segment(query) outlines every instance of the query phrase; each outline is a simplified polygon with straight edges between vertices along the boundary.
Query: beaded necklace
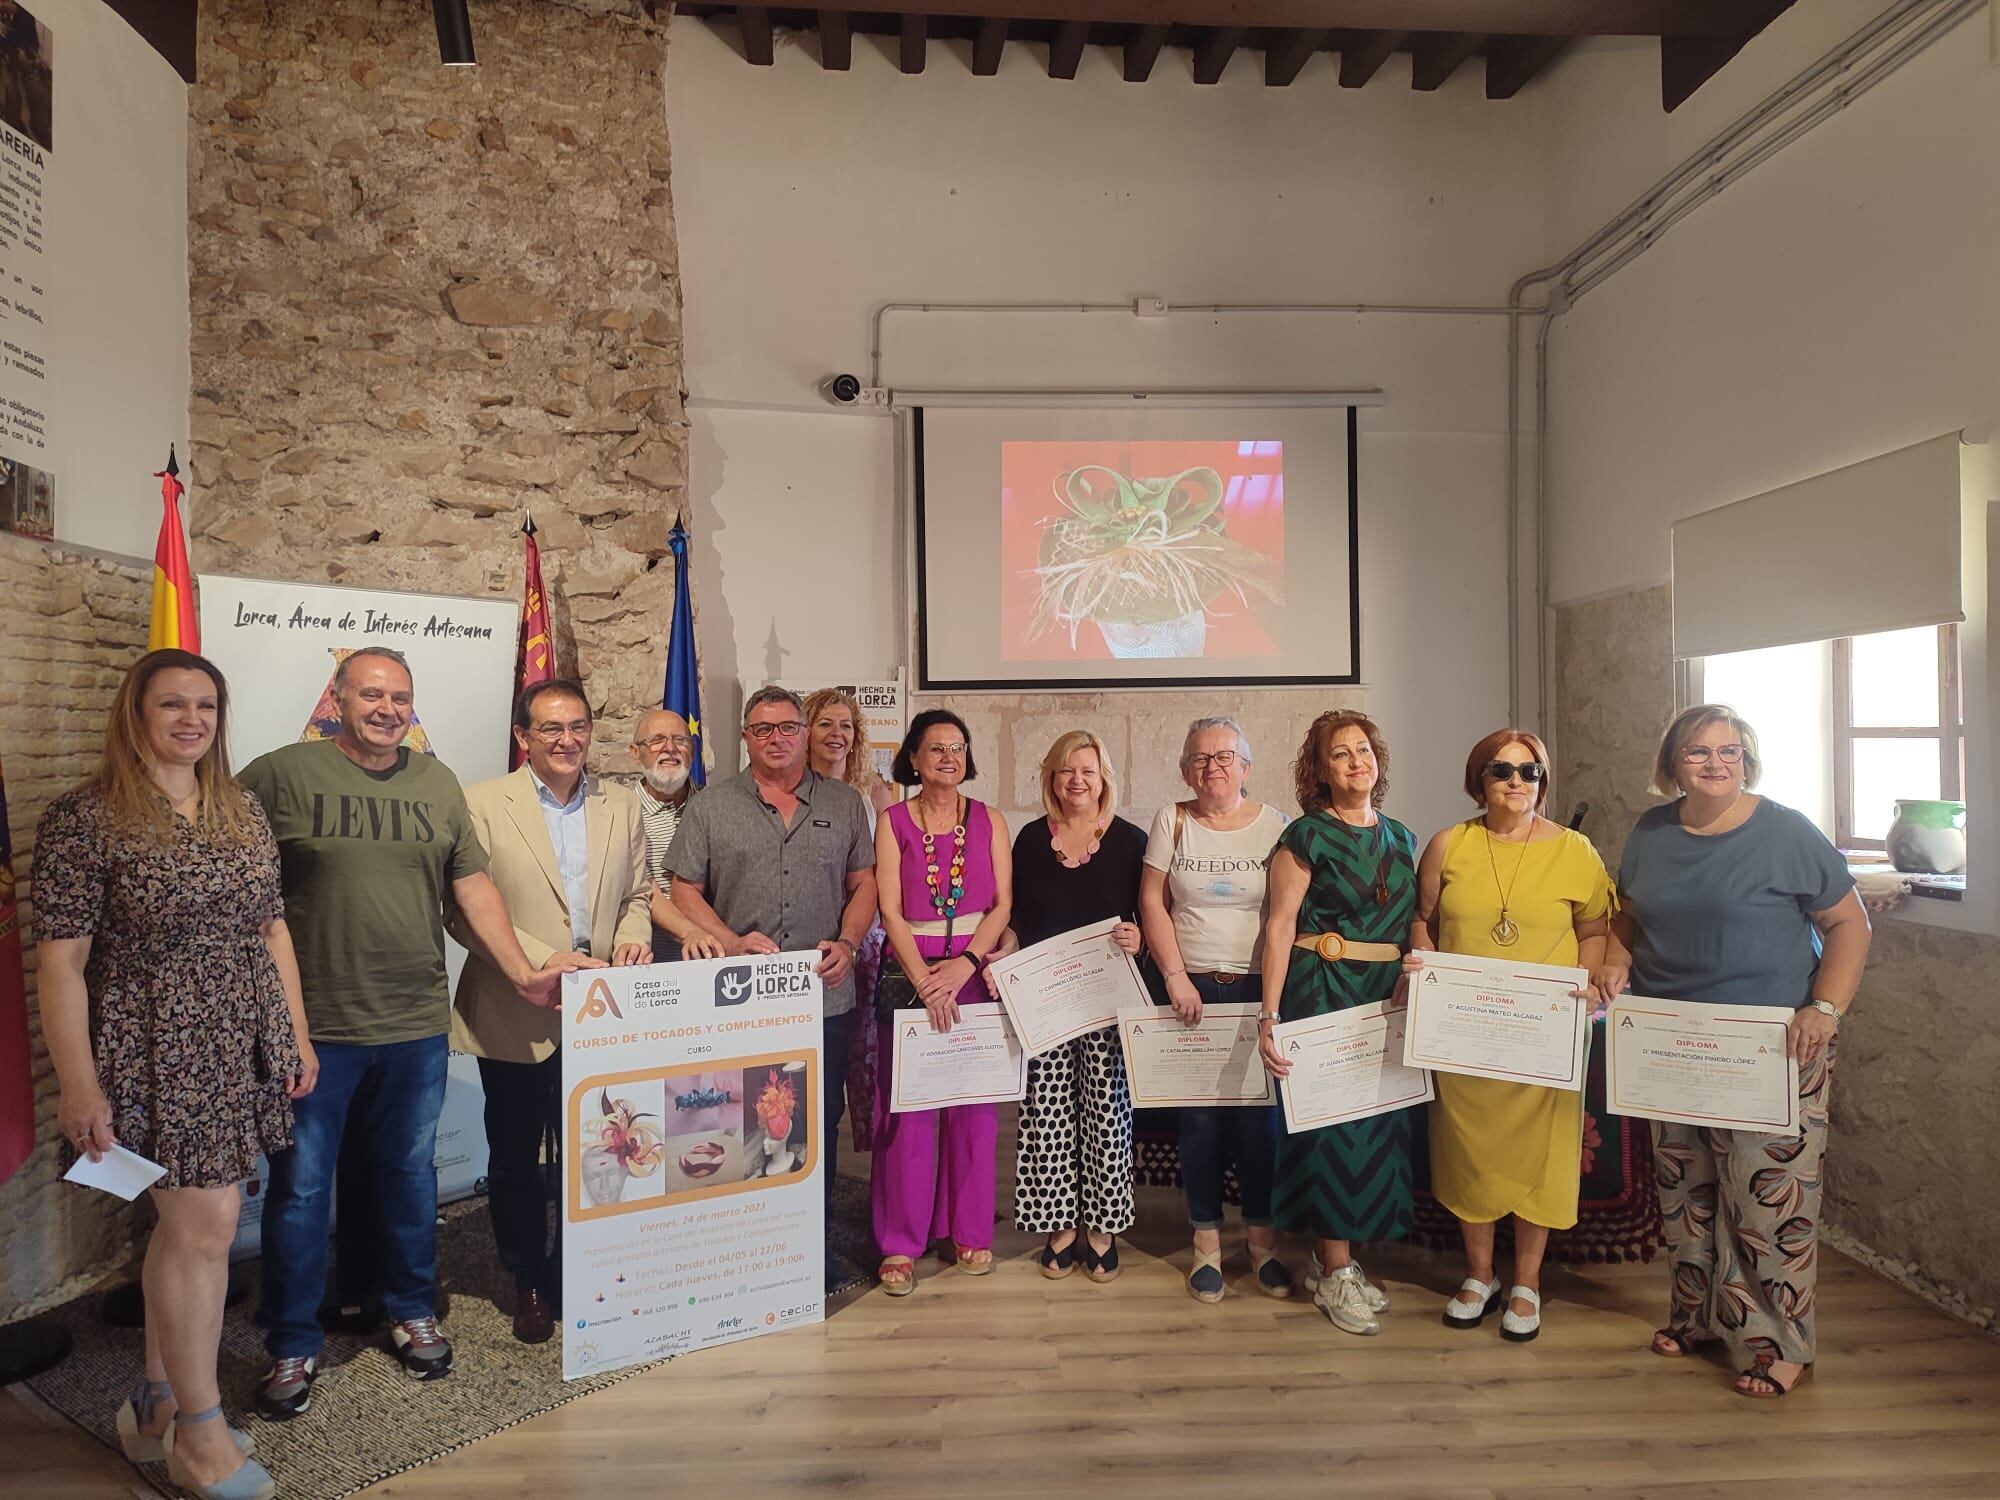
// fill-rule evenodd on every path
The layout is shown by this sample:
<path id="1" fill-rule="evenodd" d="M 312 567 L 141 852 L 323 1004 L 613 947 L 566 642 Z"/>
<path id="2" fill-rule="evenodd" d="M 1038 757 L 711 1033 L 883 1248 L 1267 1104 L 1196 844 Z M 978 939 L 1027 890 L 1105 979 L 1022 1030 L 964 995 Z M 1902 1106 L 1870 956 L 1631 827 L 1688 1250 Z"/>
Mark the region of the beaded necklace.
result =
<path id="1" fill-rule="evenodd" d="M 953 848 L 948 863 L 948 872 L 941 870 L 937 847 L 938 836 L 924 826 L 924 814 L 921 803 L 916 804 L 914 811 L 921 835 L 926 864 L 926 882 L 936 915 L 947 919 L 951 917 L 963 895 L 966 852 L 966 801 L 962 795 L 957 798 L 955 822 L 950 832 Z"/>
<path id="2" fill-rule="evenodd" d="M 1050 847 L 1057 857 L 1059 863 L 1066 868 L 1078 868 L 1089 863 L 1091 859 L 1100 849 L 1102 836 L 1108 827 L 1108 819 L 1101 819 L 1094 824 L 1087 848 L 1073 862 L 1066 856 L 1062 848 L 1060 836 L 1060 824 L 1051 816 L 1047 821 L 1051 839 Z"/>

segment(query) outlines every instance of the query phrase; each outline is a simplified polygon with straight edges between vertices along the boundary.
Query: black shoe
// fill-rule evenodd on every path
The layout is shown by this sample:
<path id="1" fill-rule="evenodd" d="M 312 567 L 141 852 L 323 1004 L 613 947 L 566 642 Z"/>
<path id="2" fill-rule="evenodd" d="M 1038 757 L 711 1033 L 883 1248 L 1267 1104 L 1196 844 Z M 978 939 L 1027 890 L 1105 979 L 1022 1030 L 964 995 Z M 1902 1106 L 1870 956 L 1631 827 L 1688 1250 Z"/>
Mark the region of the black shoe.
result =
<path id="1" fill-rule="evenodd" d="M 417 1379 L 427 1381 L 446 1377 L 454 1371 L 451 1345 L 442 1333 L 434 1316 L 401 1321 L 390 1330 L 393 1351 L 408 1373 Z"/>
<path id="2" fill-rule="evenodd" d="M 1117 1244 L 1115 1234 L 1103 1254 L 1099 1254 L 1089 1243 L 1087 1234 L 1079 1234 L 1078 1241 L 1082 1246 L 1083 1261 L 1088 1279 L 1101 1284 L 1115 1279 L 1120 1270 Z"/>
<path id="3" fill-rule="evenodd" d="M 261 1415 L 273 1421 L 287 1420 L 308 1410 L 311 1398 L 311 1386 L 319 1371 L 317 1357 L 275 1359 L 260 1382 L 255 1397 L 255 1406 Z"/>

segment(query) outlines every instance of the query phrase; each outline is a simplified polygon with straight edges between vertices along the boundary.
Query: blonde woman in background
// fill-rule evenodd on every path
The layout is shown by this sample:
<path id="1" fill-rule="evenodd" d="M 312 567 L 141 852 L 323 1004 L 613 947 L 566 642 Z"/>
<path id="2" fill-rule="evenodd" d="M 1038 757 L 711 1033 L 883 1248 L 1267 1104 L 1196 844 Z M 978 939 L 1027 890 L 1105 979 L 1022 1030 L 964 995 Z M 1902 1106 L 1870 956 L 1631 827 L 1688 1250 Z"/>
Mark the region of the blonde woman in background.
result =
<path id="1" fill-rule="evenodd" d="M 1114 1027 L 1106 1026 L 1031 1059 L 1028 1092 L 1018 1117 L 1017 1227 L 1048 1237 L 1038 1263 L 1051 1280 L 1071 1274 L 1080 1256 L 1092 1281 L 1109 1282 L 1120 1272 L 1115 1236 L 1128 1230 L 1135 1215 L 1131 1096 Z M 1043 757 L 1039 779 L 1045 816 L 1023 827 L 1013 846 L 1013 930 L 1024 947 L 1076 928 L 1115 918 L 1114 941 L 1128 953 L 1138 954 L 1142 940 L 1136 921 L 1146 837 L 1134 824 L 1116 816 L 1116 779 L 1103 741 L 1090 730 L 1071 730 L 1058 738 Z"/>
<path id="2" fill-rule="evenodd" d="M 812 770 L 831 780 L 843 782 L 860 792 L 877 818 L 900 800 L 897 790 L 877 774 L 864 729 L 864 719 L 854 695 L 840 687 L 825 687 L 806 695 L 802 709 L 808 737 L 807 755 Z M 875 1142 L 875 1107 L 879 1067 L 877 1027 L 862 1020 L 850 1032 L 846 1075 L 847 1117 L 856 1150 L 873 1151 Z M 870 1016 L 885 948 L 884 928 L 878 918 L 869 928 L 854 959 L 857 1016 Z"/>

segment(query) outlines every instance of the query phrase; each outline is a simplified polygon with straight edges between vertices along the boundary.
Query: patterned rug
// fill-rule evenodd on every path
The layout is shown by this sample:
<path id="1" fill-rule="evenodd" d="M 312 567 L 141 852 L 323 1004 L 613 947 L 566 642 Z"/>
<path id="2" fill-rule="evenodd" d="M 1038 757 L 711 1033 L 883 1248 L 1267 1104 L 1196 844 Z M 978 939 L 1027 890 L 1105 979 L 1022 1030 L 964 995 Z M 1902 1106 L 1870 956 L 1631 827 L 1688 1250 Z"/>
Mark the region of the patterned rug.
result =
<path id="1" fill-rule="evenodd" d="M 330 1335 L 310 1411 L 282 1424 L 245 1416 L 253 1387 L 267 1364 L 252 1296 L 227 1309 L 220 1351 L 220 1381 L 230 1421 L 255 1433 L 259 1458 L 278 1477 L 285 1500 L 335 1500 L 651 1368 L 643 1365 L 565 1384 L 561 1377 L 561 1342 L 524 1346 L 511 1336 L 512 1281 L 497 1261 L 482 1200 L 446 1207 L 438 1234 L 440 1281 L 451 1297 L 444 1327 L 455 1348 L 455 1372 L 444 1380 L 420 1384 L 406 1375 L 386 1348 L 386 1336 Z M 139 1372 L 143 1354 L 143 1332 L 105 1323 L 99 1294 L 77 1300 L 47 1315 L 72 1333 L 76 1349 L 62 1365 L 27 1384 L 44 1404 L 117 1453 L 114 1419 L 120 1396 Z M 866 1185 L 844 1177 L 837 1183 L 830 1236 L 843 1289 L 872 1285 L 875 1257 L 868 1225 Z M 159 1464 L 131 1471 L 165 1496 L 179 1496 Z"/>

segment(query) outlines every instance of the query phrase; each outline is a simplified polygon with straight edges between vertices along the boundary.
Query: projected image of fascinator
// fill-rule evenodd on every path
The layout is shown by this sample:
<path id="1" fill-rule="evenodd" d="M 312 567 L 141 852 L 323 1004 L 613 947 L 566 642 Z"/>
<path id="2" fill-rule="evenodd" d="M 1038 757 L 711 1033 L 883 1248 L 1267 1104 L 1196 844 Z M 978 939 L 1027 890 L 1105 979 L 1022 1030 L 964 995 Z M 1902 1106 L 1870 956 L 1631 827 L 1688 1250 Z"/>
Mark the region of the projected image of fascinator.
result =
<path id="1" fill-rule="evenodd" d="M 1184 658 L 1201 656 L 1205 650 L 1208 618 L 1224 595 L 1248 609 L 1252 593 L 1273 604 L 1282 603 L 1270 557 L 1224 534 L 1224 482 L 1215 468 L 1202 466 L 1157 479 L 1128 476 L 1103 465 L 1088 464 L 1056 476 L 1053 493 L 1066 512 L 1043 521 L 1035 574 L 1040 585 L 1027 639 L 1035 640 L 1052 628 L 1065 628 L 1073 651 L 1082 624 L 1096 623 L 1113 658 Z"/>
<path id="2" fill-rule="evenodd" d="M 662 1140 L 657 1127 L 642 1122 L 656 1117 L 639 1111 L 629 1099 L 612 1099 L 606 1091 L 600 1090 L 599 1115 L 584 1122 L 582 1133 L 585 1144 L 578 1173 L 585 1191 L 595 1207 L 619 1201 L 632 1180 L 648 1178 L 659 1172 L 664 1160 Z"/>

